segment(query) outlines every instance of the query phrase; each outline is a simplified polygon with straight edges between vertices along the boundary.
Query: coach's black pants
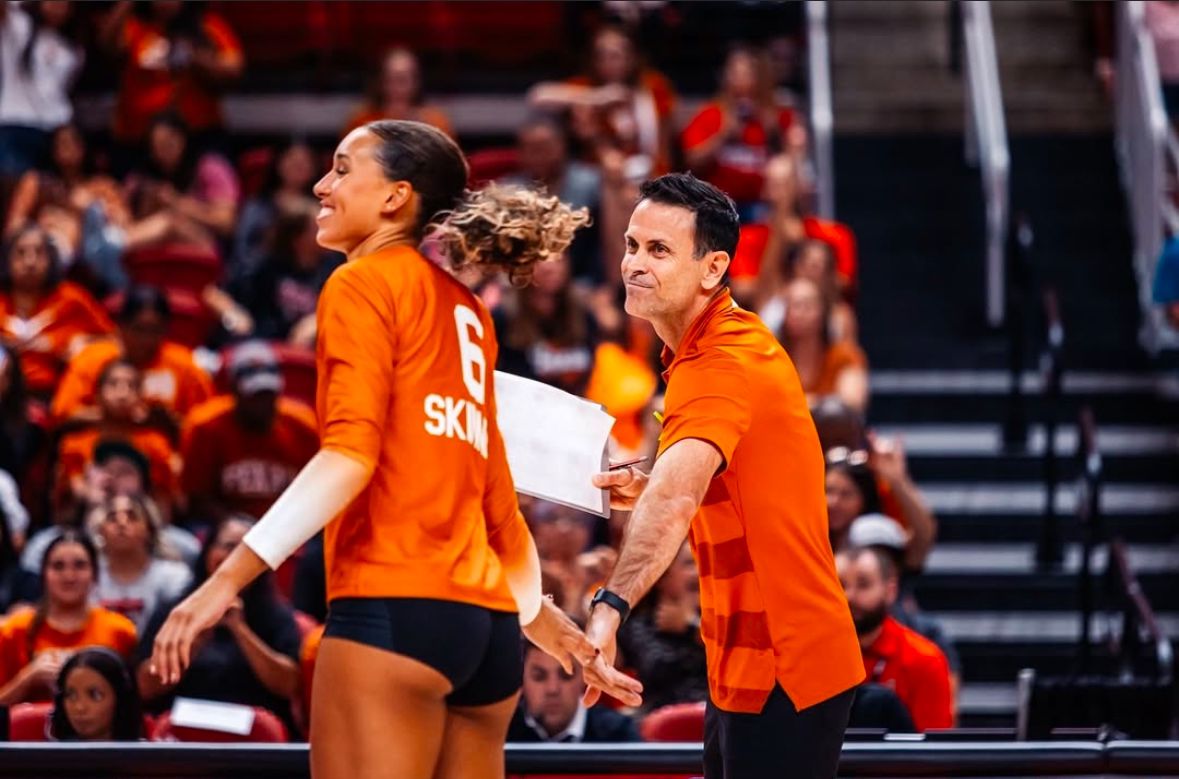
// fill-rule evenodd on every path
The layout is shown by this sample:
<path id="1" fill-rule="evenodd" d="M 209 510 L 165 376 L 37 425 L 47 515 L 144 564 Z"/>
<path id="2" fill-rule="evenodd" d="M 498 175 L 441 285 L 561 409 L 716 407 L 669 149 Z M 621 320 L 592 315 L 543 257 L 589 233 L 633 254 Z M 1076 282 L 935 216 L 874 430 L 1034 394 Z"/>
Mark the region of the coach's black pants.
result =
<path id="1" fill-rule="evenodd" d="M 843 739 L 855 693 L 854 688 L 799 712 L 780 686 L 776 686 L 760 714 L 734 713 L 718 710 L 710 700 L 706 712 L 704 747 L 704 779 L 829 779 L 836 775 Z"/>

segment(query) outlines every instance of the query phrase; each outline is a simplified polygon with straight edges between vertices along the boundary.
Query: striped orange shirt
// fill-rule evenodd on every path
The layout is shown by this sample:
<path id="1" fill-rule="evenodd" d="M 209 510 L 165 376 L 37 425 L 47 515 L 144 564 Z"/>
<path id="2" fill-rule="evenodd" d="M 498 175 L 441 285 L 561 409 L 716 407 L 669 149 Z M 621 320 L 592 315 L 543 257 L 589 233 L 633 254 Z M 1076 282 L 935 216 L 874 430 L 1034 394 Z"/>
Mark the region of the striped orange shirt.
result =
<path id="1" fill-rule="evenodd" d="M 799 378 L 785 351 L 756 316 L 737 307 L 724 289 L 691 325 L 674 355 L 664 351 L 667 387 L 660 454 L 679 441 L 691 438 L 708 441 L 723 455 L 723 470 L 715 477 L 691 526 L 690 539 L 699 567 L 702 616 L 701 628 L 706 649 L 710 695 L 719 709 L 735 712 L 760 712 L 774 686 L 779 684 L 800 711 L 857 685 L 864 677 L 861 653 L 848 605 L 835 570 L 828 534 L 823 455 Z"/>
<path id="2" fill-rule="evenodd" d="M 352 261 L 336 270 L 325 285 L 318 305 L 317 414 L 322 448 L 339 451 L 375 467 L 370 484 L 325 530 L 328 597 L 419 597 L 458 601 L 504 611 L 516 611 L 496 551 L 515 548 L 528 529 L 519 510 L 496 420 L 492 373 L 497 354 L 492 319 L 479 300 L 458 281 L 411 248 L 395 247 Z"/>

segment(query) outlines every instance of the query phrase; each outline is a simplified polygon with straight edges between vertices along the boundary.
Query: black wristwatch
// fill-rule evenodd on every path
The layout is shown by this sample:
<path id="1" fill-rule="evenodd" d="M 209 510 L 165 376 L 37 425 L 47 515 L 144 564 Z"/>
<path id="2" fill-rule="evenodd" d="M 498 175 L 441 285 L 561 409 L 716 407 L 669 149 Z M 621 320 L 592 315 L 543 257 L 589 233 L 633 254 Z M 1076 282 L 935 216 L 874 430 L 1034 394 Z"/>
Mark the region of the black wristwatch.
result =
<path id="1" fill-rule="evenodd" d="M 629 616 L 631 609 L 630 604 L 620 596 L 615 593 L 604 588 L 599 588 L 592 598 L 590 606 L 591 610 L 600 603 L 602 603 L 616 610 L 620 616 L 620 625 L 625 623 Z"/>

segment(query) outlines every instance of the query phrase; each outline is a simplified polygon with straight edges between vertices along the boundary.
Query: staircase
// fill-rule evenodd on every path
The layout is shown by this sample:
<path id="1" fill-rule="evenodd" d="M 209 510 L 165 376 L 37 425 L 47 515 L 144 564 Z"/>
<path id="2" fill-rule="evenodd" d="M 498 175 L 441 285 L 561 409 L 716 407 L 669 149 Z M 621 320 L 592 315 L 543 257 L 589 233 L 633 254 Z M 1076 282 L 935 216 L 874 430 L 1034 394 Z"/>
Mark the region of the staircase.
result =
<path id="1" fill-rule="evenodd" d="M 1032 258 L 1041 278 L 1058 290 L 1066 334 L 1064 399 L 1055 405 L 1042 398 L 1036 357 L 1042 325 L 1031 302 L 1028 330 L 1032 340 L 1023 378 L 1032 430 L 1026 451 L 1005 452 L 1000 431 L 1008 408 L 1007 336 L 986 326 L 983 314 L 983 206 L 978 175 L 963 164 L 961 85 L 948 71 L 946 3 L 842 2 L 831 4 L 835 128 L 836 216 L 854 229 L 860 249 L 859 331 L 873 370 L 869 421 L 876 430 L 904 440 L 912 472 L 939 518 L 939 541 L 915 590 L 920 604 L 943 621 L 962 657 L 961 726 L 1014 725 L 1016 676 L 1023 667 L 1058 676 L 1075 668 L 1079 630 L 1077 571 L 1081 557 L 1075 507 L 1077 412 L 1086 403 L 1094 410 L 1105 469 L 1102 503 L 1105 530 L 1129 543 L 1130 561 L 1165 630 L 1179 640 L 1179 383 L 1153 370 L 1137 345 L 1138 312 L 1130 260 L 1131 246 L 1105 107 L 1080 55 L 1080 21 L 1069 2 L 992 3 L 1010 137 L 1012 212 L 1026 214 L 1036 232 Z M 1061 458 L 1057 506 L 1066 555 L 1059 570 L 1038 571 L 1034 555 L 1046 499 L 1042 460 L 1045 414 L 1058 419 L 1057 450 Z M 1103 645 L 1121 626 L 1104 612 L 1091 625 L 1099 671 L 1110 659 Z M 1105 551 L 1098 550 L 1092 570 L 1105 571 Z"/>

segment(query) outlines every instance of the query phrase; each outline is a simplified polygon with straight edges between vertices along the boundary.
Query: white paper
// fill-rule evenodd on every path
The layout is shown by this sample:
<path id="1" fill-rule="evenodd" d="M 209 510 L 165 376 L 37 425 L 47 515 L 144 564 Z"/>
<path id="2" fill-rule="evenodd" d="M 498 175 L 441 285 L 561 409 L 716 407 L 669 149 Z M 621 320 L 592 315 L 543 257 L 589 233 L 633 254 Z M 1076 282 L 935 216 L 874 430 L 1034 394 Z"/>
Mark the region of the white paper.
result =
<path id="1" fill-rule="evenodd" d="M 171 721 L 173 725 L 228 733 L 245 736 L 251 732 L 254 724 L 255 714 L 253 708 L 237 704 L 177 697 L 171 710 Z"/>
<path id="2" fill-rule="evenodd" d="M 601 406 L 548 385 L 497 371 L 494 375 L 498 426 L 504 441 L 508 462 L 516 489 L 524 494 L 569 506 L 601 516 L 609 515 L 609 494 L 592 486 L 592 476 L 608 467 L 606 448 L 614 420 Z"/>

